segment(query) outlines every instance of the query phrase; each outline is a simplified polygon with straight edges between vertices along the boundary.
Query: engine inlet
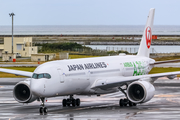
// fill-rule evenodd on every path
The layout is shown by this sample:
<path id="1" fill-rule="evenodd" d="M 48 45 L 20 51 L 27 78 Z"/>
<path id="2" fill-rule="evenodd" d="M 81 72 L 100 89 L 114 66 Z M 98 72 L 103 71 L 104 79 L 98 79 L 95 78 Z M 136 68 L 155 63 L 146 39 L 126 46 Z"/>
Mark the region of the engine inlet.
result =
<path id="1" fill-rule="evenodd" d="M 128 89 L 129 96 L 132 100 L 137 101 L 142 100 L 144 97 L 144 91 L 143 87 L 138 84 L 134 84 L 130 86 L 129 91 Z"/>
<path id="2" fill-rule="evenodd" d="M 15 86 L 14 91 L 14 97 L 20 102 L 25 102 L 29 100 L 31 96 L 31 94 L 30 90 L 28 86 L 24 84 L 19 84 Z"/>

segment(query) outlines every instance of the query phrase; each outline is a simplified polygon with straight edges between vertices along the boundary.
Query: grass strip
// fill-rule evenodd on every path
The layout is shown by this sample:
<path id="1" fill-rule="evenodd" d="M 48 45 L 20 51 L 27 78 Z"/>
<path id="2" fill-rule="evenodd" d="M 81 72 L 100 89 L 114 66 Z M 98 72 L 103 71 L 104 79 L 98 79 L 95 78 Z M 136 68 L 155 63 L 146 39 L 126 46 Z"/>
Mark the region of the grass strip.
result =
<path id="1" fill-rule="evenodd" d="M 101 57 L 99 56 L 87 55 L 69 55 L 69 58 L 72 59 L 85 58 L 97 57 Z"/>

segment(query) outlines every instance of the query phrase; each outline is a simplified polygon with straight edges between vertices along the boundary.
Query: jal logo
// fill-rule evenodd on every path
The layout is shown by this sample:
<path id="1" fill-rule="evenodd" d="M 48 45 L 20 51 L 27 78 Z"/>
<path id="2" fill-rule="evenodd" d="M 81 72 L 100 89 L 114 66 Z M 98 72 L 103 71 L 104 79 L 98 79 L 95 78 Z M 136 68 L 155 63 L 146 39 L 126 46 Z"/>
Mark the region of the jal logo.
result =
<path id="1" fill-rule="evenodd" d="M 148 25 L 148 27 L 146 29 L 145 33 L 146 43 L 148 50 L 150 48 L 152 36 L 151 29 Z"/>

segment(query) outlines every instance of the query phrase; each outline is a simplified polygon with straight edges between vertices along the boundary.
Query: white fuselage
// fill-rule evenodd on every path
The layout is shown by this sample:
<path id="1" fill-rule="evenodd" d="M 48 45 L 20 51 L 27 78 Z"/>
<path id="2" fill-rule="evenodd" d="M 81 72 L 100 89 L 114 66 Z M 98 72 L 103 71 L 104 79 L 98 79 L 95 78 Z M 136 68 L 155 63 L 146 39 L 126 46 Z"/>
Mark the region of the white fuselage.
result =
<path id="1" fill-rule="evenodd" d="M 112 89 L 106 90 L 96 89 L 98 90 L 91 89 L 91 87 L 96 80 L 100 78 L 103 79 L 110 77 L 133 76 L 148 74 L 148 73 L 151 69 L 153 67 L 148 64 L 154 62 L 154 60 L 147 57 L 144 57 L 132 55 L 127 55 L 125 56 L 110 56 L 106 57 L 88 58 L 82 59 L 64 60 L 54 61 L 45 63 L 37 67 L 34 73 L 39 74 L 43 73 L 47 73 L 51 75 L 51 79 L 44 78 L 36 79 L 32 78 L 30 86 L 32 91 L 36 96 L 43 97 L 48 97 L 78 94 L 88 95 L 99 94 L 104 94 L 108 93 L 115 92 L 118 90 L 116 89 Z"/>

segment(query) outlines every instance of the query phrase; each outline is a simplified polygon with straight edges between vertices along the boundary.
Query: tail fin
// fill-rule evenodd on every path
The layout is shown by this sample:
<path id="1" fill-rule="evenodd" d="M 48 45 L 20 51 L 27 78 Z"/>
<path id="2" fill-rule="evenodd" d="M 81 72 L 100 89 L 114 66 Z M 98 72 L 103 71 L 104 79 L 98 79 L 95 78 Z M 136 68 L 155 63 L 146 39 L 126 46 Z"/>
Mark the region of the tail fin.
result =
<path id="1" fill-rule="evenodd" d="M 151 8 L 149 12 L 149 13 L 146 24 L 143 35 L 141 41 L 140 46 L 138 52 L 138 54 L 136 55 L 141 56 L 149 57 L 151 43 L 152 37 L 152 28 L 154 19 L 155 9 L 153 8 Z"/>

